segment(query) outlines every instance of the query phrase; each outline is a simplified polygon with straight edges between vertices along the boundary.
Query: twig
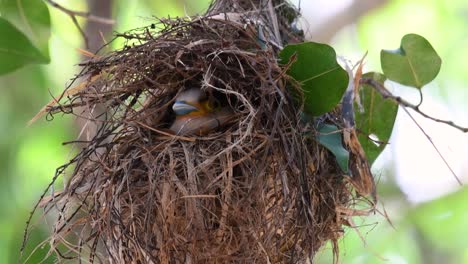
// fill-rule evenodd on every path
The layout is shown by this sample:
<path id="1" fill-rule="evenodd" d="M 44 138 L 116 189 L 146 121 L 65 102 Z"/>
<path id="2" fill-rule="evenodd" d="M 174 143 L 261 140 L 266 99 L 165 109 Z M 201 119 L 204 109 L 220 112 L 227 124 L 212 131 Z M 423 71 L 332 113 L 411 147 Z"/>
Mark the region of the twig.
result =
<path id="1" fill-rule="evenodd" d="M 99 23 L 111 25 L 115 23 L 116 22 L 112 19 L 105 18 L 93 15 L 88 12 L 79 11 L 75 11 L 64 7 L 53 0 L 43 0 L 45 1 L 53 7 L 61 11 L 69 16 L 80 33 L 84 39 L 86 47 L 87 49 L 89 45 L 88 43 L 88 39 L 85 33 L 79 24 L 77 20 L 77 17 L 82 17 L 90 21 L 91 21 Z"/>
<path id="2" fill-rule="evenodd" d="M 454 123 L 453 121 L 440 119 L 430 116 L 419 109 L 419 105 L 414 105 L 402 98 L 394 95 L 389 91 L 379 82 L 371 78 L 362 78 L 360 81 L 361 84 L 366 84 L 374 87 L 376 91 L 380 93 L 384 99 L 389 99 L 394 101 L 400 105 L 406 107 L 413 109 L 416 112 L 424 117 L 439 123 L 443 123 L 447 125 L 451 126 L 465 133 L 468 133 L 468 127 L 463 127 Z"/>
<path id="3" fill-rule="evenodd" d="M 443 123 L 458 129 L 465 133 L 468 132 L 468 128 L 465 128 L 455 124 L 453 121 L 443 120 L 432 117 L 420 111 L 419 107 L 420 103 L 421 105 L 422 99 L 418 105 L 414 105 L 410 103 L 402 98 L 394 95 L 389 91 L 383 85 L 377 81 L 371 78 L 362 78 L 360 81 L 361 84 L 366 84 L 371 86 L 375 88 L 375 90 L 381 94 L 383 98 L 392 100 L 402 106 L 404 111 L 408 114 L 413 121 L 427 138 L 450 171 L 453 176 L 456 180 L 462 187 L 463 183 L 453 170 L 441 153 L 430 137 L 419 124 L 409 112 L 406 108 L 410 108 L 424 117 L 439 123 Z"/>
<path id="4" fill-rule="evenodd" d="M 438 154 L 450 171 L 453 176 L 459 184 L 461 186 L 463 186 L 463 184 L 459 177 L 456 174 L 446 160 L 430 137 L 415 119 L 406 108 L 403 108 L 403 109 L 409 116 L 412 120 L 418 127 L 426 137 L 432 145 Z"/>
<path id="5" fill-rule="evenodd" d="M 281 44 L 282 44 L 282 41 L 280 33 L 278 20 L 277 15 L 273 6 L 272 0 L 268 0 L 268 10 L 271 21 L 273 25 L 273 28 L 276 39 L 274 40 L 276 41 Z"/>
<path id="6" fill-rule="evenodd" d="M 44 0 L 47 2 L 55 8 L 58 9 L 63 12 L 70 16 L 76 16 L 85 18 L 90 21 L 94 21 L 95 22 L 105 24 L 112 25 L 116 22 L 114 20 L 93 15 L 88 12 L 78 11 L 71 10 L 60 5 L 53 0 Z"/>

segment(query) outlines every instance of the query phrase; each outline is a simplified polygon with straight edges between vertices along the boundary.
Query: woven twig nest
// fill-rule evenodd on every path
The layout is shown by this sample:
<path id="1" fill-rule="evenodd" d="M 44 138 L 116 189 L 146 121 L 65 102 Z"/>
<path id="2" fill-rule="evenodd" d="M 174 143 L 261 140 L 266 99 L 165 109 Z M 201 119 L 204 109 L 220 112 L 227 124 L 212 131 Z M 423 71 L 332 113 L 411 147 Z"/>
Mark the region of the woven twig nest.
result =
<path id="1" fill-rule="evenodd" d="M 83 63 L 83 69 L 77 78 L 83 83 L 65 93 L 59 105 L 47 107 L 50 114 L 59 112 L 81 116 L 97 127 L 96 134 L 80 145 L 80 151 L 70 162 L 58 170 L 56 177 L 68 173 L 67 184 L 63 192 L 54 195 L 45 206 L 47 212 L 59 210 L 50 242 L 53 250 L 62 259 L 76 258 L 99 263 L 257 263 L 300 262 L 311 257 L 327 240 L 336 243 L 348 218 L 353 197 L 353 188 L 337 164 L 334 156 L 316 142 L 314 123 L 301 121 L 301 91 L 285 73 L 287 68 L 277 63 L 277 49 L 273 46 L 262 47 L 256 25 L 213 16 L 204 18 L 163 20 L 148 27 L 120 35 L 128 40 L 125 48 Z M 207 97 L 213 97 L 230 109 L 232 115 L 229 120 L 204 133 L 182 134 L 169 130 L 176 117 L 172 109 L 177 96 L 192 88 L 200 89 Z M 333 112 L 320 117 L 316 122 L 332 122 L 339 126 L 339 107 Z"/>

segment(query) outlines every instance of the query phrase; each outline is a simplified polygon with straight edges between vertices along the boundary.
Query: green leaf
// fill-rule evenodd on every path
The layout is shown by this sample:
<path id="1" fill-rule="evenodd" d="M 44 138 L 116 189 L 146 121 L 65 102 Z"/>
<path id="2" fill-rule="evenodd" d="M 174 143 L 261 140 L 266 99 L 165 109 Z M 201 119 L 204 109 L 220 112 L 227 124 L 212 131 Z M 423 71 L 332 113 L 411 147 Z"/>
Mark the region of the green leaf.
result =
<path id="1" fill-rule="evenodd" d="M 49 63 L 49 53 L 48 44 L 50 37 L 50 15 L 46 4 L 41 0 L 0 0 L 0 16 L 7 20 L 11 23 L 28 38 L 33 45 L 43 54 L 43 63 Z"/>
<path id="2" fill-rule="evenodd" d="M 36 49 L 24 34 L 19 31 L 19 30 L 6 20 L 0 17 L 0 35 L 8 37 L 0 37 L 0 74 L 8 73 L 18 68 L 31 63 L 45 63 L 44 58 L 40 51 Z"/>
<path id="3" fill-rule="evenodd" d="M 348 84 L 348 73 L 337 63 L 336 54 L 333 48 L 327 45 L 313 42 L 306 43 L 288 45 L 280 52 L 279 56 L 283 64 L 288 63 L 295 54 L 296 59 L 289 69 L 287 73 L 300 83 L 303 90 L 305 103 L 304 107 L 306 112 L 314 116 L 318 116 L 332 110 L 340 102 Z"/>
<path id="4" fill-rule="evenodd" d="M 383 142 L 388 142 L 392 132 L 398 109 L 398 105 L 390 100 L 386 100 L 372 87 L 368 85 L 362 85 L 360 88 L 360 97 L 362 106 L 364 112 L 361 112 L 358 106 L 355 106 L 355 114 L 356 126 L 360 132 L 358 136 L 360 142 L 366 154 L 366 155 L 369 162 L 371 165 L 387 145 Z M 385 76 L 379 73 L 370 72 L 363 75 L 362 78 L 371 78 L 377 81 L 383 85 L 385 81 Z M 372 135 L 374 140 L 377 140 L 381 143 L 377 143 L 368 137 Z"/>
<path id="5" fill-rule="evenodd" d="M 325 124 L 318 129 L 319 133 L 317 137 L 318 142 L 332 152 L 336 158 L 338 164 L 342 170 L 346 173 L 348 172 L 349 153 L 343 146 L 342 138 L 342 134 L 337 127 L 333 125 L 329 125 Z"/>
<path id="6" fill-rule="evenodd" d="M 429 42 L 421 36 L 414 34 L 407 34 L 402 38 L 400 48 L 395 50 L 381 50 L 381 64 L 383 72 L 387 77 L 389 79 L 404 85 L 411 86 L 421 89 L 425 85 L 433 80 L 439 73 L 441 65 L 441 59 Z"/>

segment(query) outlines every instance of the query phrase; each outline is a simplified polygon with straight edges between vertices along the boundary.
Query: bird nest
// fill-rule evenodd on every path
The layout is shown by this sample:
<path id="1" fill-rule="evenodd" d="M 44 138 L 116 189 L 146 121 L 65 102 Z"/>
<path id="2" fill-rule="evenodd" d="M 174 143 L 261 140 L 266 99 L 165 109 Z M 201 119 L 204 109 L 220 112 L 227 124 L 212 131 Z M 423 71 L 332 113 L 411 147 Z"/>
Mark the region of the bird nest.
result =
<path id="1" fill-rule="evenodd" d="M 47 213 L 56 217 L 50 242 L 53 252 L 61 259 L 78 259 L 100 263 L 258 263 L 301 262 L 311 257 L 329 240 L 335 245 L 350 217 L 358 195 L 333 155 L 316 141 L 316 126 L 318 122 L 331 122 L 340 126 L 339 108 L 311 122 L 303 122 L 301 88 L 285 73 L 288 66 L 278 64 L 276 47 L 268 45 L 264 47 L 258 37 L 258 27 L 251 23 L 241 23 L 214 16 L 205 18 L 161 20 L 151 26 L 118 35 L 126 40 L 124 48 L 106 55 L 98 55 L 81 64 L 82 71 L 75 80 L 81 82 L 46 108 L 49 114 L 62 113 L 76 115 L 87 120 L 86 125 L 97 129 L 90 138 L 83 136 L 76 142 L 80 150 L 69 163 L 58 169 L 55 179 L 66 174 L 66 188 L 41 201 Z M 183 93 L 194 89 L 229 110 L 227 119 L 217 120 L 216 125 L 206 130 L 194 130 L 187 132 L 170 128 L 178 117 L 174 111 L 174 104 Z"/>

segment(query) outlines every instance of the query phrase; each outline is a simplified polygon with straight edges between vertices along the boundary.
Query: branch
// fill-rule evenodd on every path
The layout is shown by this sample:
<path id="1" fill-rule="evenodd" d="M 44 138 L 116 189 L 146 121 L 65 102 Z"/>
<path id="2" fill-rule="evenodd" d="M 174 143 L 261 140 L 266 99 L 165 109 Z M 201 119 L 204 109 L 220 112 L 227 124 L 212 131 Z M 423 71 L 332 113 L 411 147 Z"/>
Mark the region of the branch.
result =
<path id="1" fill-rule="evenodd" d="M 443 123 L 458 129 L 465 133 L 468 132 L 468 128 L 460 127 L 462 126 L 457 125 L 452 121 L 438 119 L 430 116 L 421 111 L 420 111 L 419 107 L 422 102 L 422 95 L 420 92 L 421 98 L 420 102 L 416 105 L 412 104 L 400 97 L 394 95 L 386 89 L 384 85 L 375 80 L 371 78 L 362 78 L 360 81 L 361 84 L 366 84 L 371 86 L 375 88 L 375 90 L 381 94 L 383 98 L 393 100 L 401 106 L 403 106 L 403 109 L 409 116 L 425 136 L 429 141 L 439 156 L 443 161 L 449 170 L 460 186 L 463 186 L 463 183 L 453 170 L 447 161 L 443 156 L 435 144 L 430 137 L 424 130 L 407 109 L 410 108 L 424 117 L 439 123 Z"/>
<path id="2" fill-rule="evenodd" d="M 105 18 L 93 15 L 88 12 L 70 10 L 70 9 L 66 8 L 52 0 L 43 0 L 45 1 L 53 7 L 61 11 L 69 16 L 78 30 L 84 39 L 85 41 L 86 48 L 88 48 L 88 39 L 84 31 L 79 24 L 77 20 L 77 17 L 81 17 L 91 21 L 108 25 L 112 25 L 116 22 L 112 19 Z"/>
<path id="3" fill-rule="evenodd" d="M 402 106 L 409 108 L 413 110 L 424 117 L 439 123 L 443 123 L 447 125 L 451 126 L 465 133 L 468 133 L 468 128 L 455 124 L 453 121 L 440 119 L 430 116 L 419 109 L 420 104 L 414 105 L 402 98 L 394 95 L 389 91 L 383 85 L 377 81 L 371 78 L 362 78 L 360 81 L 361 84 L 369 85 L 375 88 L 375 90 L 381 94 L 383 98 L 392 100 Z"/>

